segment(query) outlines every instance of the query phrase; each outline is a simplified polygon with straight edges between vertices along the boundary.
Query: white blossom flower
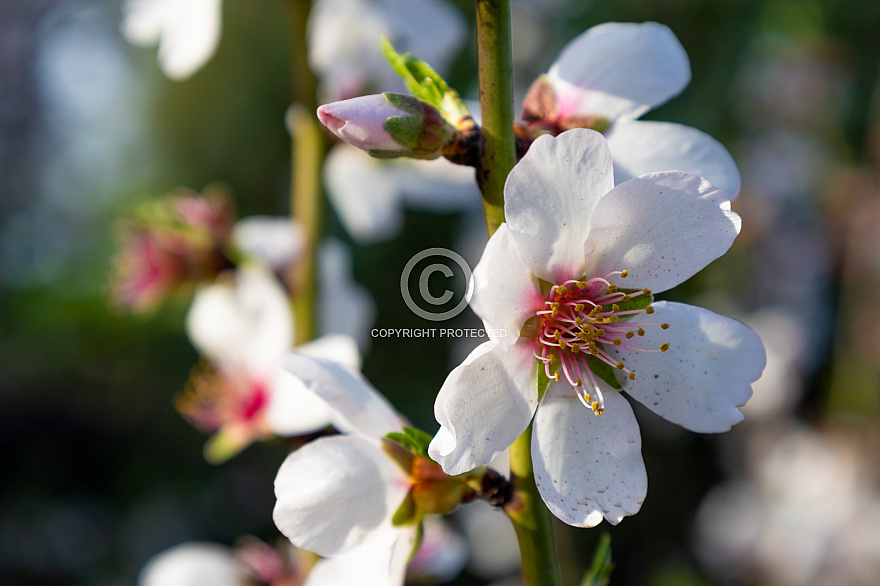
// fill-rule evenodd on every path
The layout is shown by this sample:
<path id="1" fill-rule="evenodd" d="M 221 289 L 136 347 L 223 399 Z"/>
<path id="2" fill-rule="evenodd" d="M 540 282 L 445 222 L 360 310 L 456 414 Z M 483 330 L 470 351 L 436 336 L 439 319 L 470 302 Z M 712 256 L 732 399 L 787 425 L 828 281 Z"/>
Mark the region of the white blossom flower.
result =
<path id="1" fill-rule="evenodd" d="M 188 542 L 173 547 L 158 554 L 149 560 L 141 570 L 138 576 L 138 586 L 243 586 L 244 582 L 232 549 L 215 543 L 197 542 Z"/>
<path id="2" fill-rule="evenodd" d="M 482 207 L 472 168 L 453 164 L 443 158 L 431 161 L 406 159 L 382 160 L 371 157 L 366 153 L 347 145 L 336 145 L 329 154 L 324 169 L 324 179 L 328 197 L 346 231 L 359 243 L 372 243 L 394 237 L 402 228 L 404 207 L 439 213 L 466 212 L 479 212 Z"/>
<path id="3" fill-rule="evenodd" d="M 289 455 L 280 468 L 275 483 L 277 502 L 274 512 L 275 525 L 297 546 L 325 556 L 311 571 L 305 586 L 348 584 L 371 586 L 402 585 L 408 560 L 416 543 L 417 523 L 395 523 L 394 519 L 407 499 L 414 498 L 419 508 L 419 492 L 425 491 L 441 498 L 453 508 L 460 502 L 464 485 L 454 479 L 444 482 L 445 477 L 435 463 L 417 456 L 409 472 L 405 472 L 383 439 L 389 433 L 402 431 L 407 422 L 363 378 L 329 361 L 290 354 L 285 362 L 285 368 L 328 404 L 331 411 L 333 424 L 344 435 L 319 438 Z"/>
<path id="4" fill-rule="evenodd" d="M 665 301 L 649 305 L 652 291 L 665 291 L 693 275 L 729 248 L 740 229 L 740 221 L 721 191 L 699 176 L 676 171 L 653 173 L 614 186 L 611 153 L 599 132 L 578 128 L 554 137 L 540 136 L 511 173 L 505 187 L 506 220 L 490 240 L 475 272 L 472 306 L 492 336 L 448 376 L 436 399 L 435 415 L 441 427 L 428 450 L 448 474 L 457 474 L 487 463 L 525 431 L 534 415 L 532 451 L 536 484 L 552 513 L 570 525 L 594 526 L 604 518 L 613 524 L 639 510 L 647 489 L 638 425 L 630 407 L 618 389 L 668 420 L 698 432 L 723 432 L 743 418 L 738 409 L 751 397 L 751 383 L 760 376 L 766 357 L 759 337 L 746 325 L 700 308 Z"/>
<path id="5" fill-rule="evenodd" d="M 721 583 L 749 583 L 788 586 L 851 585 L 874 584 L 880 570 L 880 492 L 876 476 L 876 425 L 858 429 L 826 424 L 818 428 L 778 421 L 752 430 L 745 438 L 744 454 L 737 454 L 744 466 L 743 474 L 714 488 L 703 501 L 696 516 L 694 541 L 695 551 Z"/>
<path id="6" fill-rule="evenodd" d="M 589 127 L 604 132 L 614 160 L 614 179 L 617 184 L 649 172 L 678 170 L 701 175 L 722 190 L 730 200 L 740 192 L 741 180 L 736 165 L 728 151 L 714 138 L 692 127 L 674 123 L 636 120 L 640 116 L 677 95 L 686 87 L 692 77 L 686 52 L 670 29 L 658 23 L 643 23 L 608 23 L 593 27 L 571 41 L 562 51 L 547 73 L 536 82 L 526 100 L 525 119 L 538 119 L 558 132 L 577 127 Z"/>
<path id="7" fill-rule="evenodd" d="M 300 255 L 304 247 L 304 238 L 301 227 L 289 217 L 271 216 L 249 216 L 238 220 L 232 230 L 230 240 L 233 247 L 246 254 L 259 260 L 278 273 L 287 269 Z"/>
<path id="8" fill-rule="evenodd" d="M 244 536 L 237 540 L 234 549 L 217 543 L 205 542 L 185 542 L 157 554 L 144 565 L 138 576 L 137 586 L 301 586 L 310 565 L 307 552 L 292 547 L 286 540 L 273 547 L 254 537 Z"/>
<path id="9" fill-rule="evenodd" d="M 158 45 L 158 59 L 160 67 L 167 77 L 176 81 L 182 81 L 190 77 L 207 63 L 216 52 L 220 40 L 222 13 L 221 0 L 126 0 L 123 5 L 124 18 L 121 26 L 124 37 L 132 44 L 143 47 Z"/>
<path id="10" fill-rule="evenodd" d="M 371 87 L 377 91 L 398 91 L 402 89 L 402 83 L 387 62 L 380 48 L 380 38 L 385 34 L 400 52 L 410 52 L 428 63 L 438 72 L 443 73 L 464 41 L 466 28 L 464 18 L 451 3 L 440 0 L 317 0 L 310 12 L 308 38 L 310 64 L 321 79 L 326 101 L 333 101 L 360 95 Z"/>
<path id="11" fill-rule="evenodd" d="M 209 362 L 213 368 L 195 374 L 191 379 L 189 387 L 178 403 L 178 409 L 199 428 L 214 434 L 206 446 L 206 457 L 211 461 L 221 461 L 238 452 L 254 440 L 272 435 L 295 436 L 319 430 L 330 423 L 329 413 L 325 405 L 305 389 L 302 382 L 282 369 L 282 361 L 292 347 L 294 324 L 287 297 L 279 282 L 262 266 L 243 266 L 237 270 L 234 283 L 218 283 L 198 289 L 187 316 L 186 327 L 192 343 Z M 356 371 L 360 366 L 360 358 L 355 341 L 348 336 L 328 335 L 297 347 L 296 351 L 305 354 L 329 357 Z"/>

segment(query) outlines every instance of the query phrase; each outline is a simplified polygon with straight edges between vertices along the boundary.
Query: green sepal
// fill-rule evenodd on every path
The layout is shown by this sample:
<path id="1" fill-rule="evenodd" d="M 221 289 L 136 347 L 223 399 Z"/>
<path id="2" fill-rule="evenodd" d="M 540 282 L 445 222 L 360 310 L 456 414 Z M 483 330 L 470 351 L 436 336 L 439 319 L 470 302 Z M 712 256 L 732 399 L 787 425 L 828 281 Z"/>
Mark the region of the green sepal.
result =
<path id="1" fill-rule="evenodd" d="M 584 576 L 579 586 L 607 586 L 610 581 L 610 575 L 614 568 L 614 565 L 611 554 L 611 538 L 609 533 L 605 530 L 601 535 L 598 543 L 594 551 L 593 558 L 590 568 Z"/>
<path id="2" fill-rule="evenodd" d="M 392 526 L 399 527 L 410 525 L 418 521 L 419 514 L 417 505 L 412 490 L 410 490 L 395 513 L 392 518 Z"/>
<path id="3" fill-rule="evenodd" d="M 620 309 L 620 311 L 641 310 L 646 308 L 653 303 L 653 295 L 648 295 L 640 294 L 639 296 L 633 297 L 628 301 L 620 301 L 615 303 Z M 618 289 L 621 293 L 630 294 L 643 291 L 639 289 Z"/>
<path id="4" fill-rule="evenodd" d="M 592 373 L 613 388 L 618 390 L 623 389 L 615 374 L 615 369 L 610 365 L 598 358 L 590 354 L 586 354 L 587 365 Z"/>
<path id="5" fill-rule="evenodd" d="M 543 371 L 542 365 L 539 360 L 539 363 L 537 369 L 537 380 L 538 402 L 542 399 L 546 391 L 549 386 L 551 379 L 547 377 Z"/>
<path id="6" fill-rule="evenodd" d="M 430 460 L 428 453 L 428 447 L 432 439 L 430 435 L 423 431 L 412 427 L 403 427 L 403 433 L 393 432 L 386 434 L 385 438 L 403 448 L 410 453 Z"/>
<path id="7" fill-rule="evenodd" d="M 419 147 L 420 140 L 423 133 L 423 120 L 415 116 L 393 116 L 386 119 L 384 126 L 385 130 L 389 132 L 396 142 L 407 148 L 412 149 Z"/>
<path id="8" fill-rule="evenodd" d="M 402 55 L 398 54 L 387 37 L 383 36 L 381 40 L 382 51 L 386 59 L 394 70 L 403 80 L 408 90 L 419 99 L 433 106 L 443 114 L 445 118 L 455 125 L 462 119 L 471 116 L 457 92 L 449 87 L 448 83 L 427 63 L 408 53 Z"/>

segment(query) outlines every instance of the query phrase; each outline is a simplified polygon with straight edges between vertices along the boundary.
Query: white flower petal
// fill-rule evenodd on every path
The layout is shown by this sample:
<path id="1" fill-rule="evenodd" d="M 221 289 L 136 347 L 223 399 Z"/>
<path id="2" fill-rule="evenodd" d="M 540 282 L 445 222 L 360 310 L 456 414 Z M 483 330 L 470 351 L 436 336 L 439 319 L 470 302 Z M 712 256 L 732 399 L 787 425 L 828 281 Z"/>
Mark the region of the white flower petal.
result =
<path id="1" fill-rule="evenodd" d="M 615 184 L 652 172 L 676 170 L 700 175 L 717 187 L 723 190 L 728 199 L 734 200 L 739 194 L 741 186 L 740 173 L 732 156 L 722 144 L 708 134 L 688 126 L 665 122 L 625 120 L 614 124 L 605 134 L 614 162 Z"/>
<path id="2" fill-rule="evenodd" d="M 473 271 L 474 290 L 470 303 L 471 307 L 484 322 L 491 339 L 497 339 L 505 347 L 510 347 L 517 341 L 524 322 L 543 308 L 544 302 L 537 280 L 522 260 L 513 237 L 506 223 L 501 225 L 486 245 L 482 258 Z"/>
<path id="3" fill-rule="evenodd" d="M 655 22 L 639 23 L 608 23 L 593 27 L 570 42 L 564 49 L 550 69 L 548 75 L 556 92 L 560 115 L 601 115 L 613 120 L 620 118 L 636 118 L 680 93 L 687 85 L 691 78 L 689 62 L 685 50 L 669 28 Z"/>
<path id="4" fill-rule="evenodd" d="M 137 586 L 239 586 L 242 578 L 239 573 L 235 557 L 231 549 L 214 543 L 189 542 L 181 544 L 164 551 L 150 559 L 138 574 Z"/>
<path id="5" fill-rule="evenodd" d="M 361 369 L 361 357 L 356 341 L 350 336 L 338 334 L 328 334 L 296 347 L 295 352 L 308 357 L 326 359 L 340 364 L 352 372 L 359 373 Z"/>
<path id="6" fill-rule="evenodd" d="M 122 31 L 127 40 L 135 45 L 144 46 L 159 43 L 158 56 L 160 67 L 169 78 L 178 81 L 187 79 L 203 66 L 216 53 L 221 31 L 221 0 L 129 0 L 123 6 L 124 13 Z"/>
<path id="7" fill-rule="evenodd" d="M 590 225 L 590 218 L 597 203 L 613 186 L 613 171 L 610 150 L 601 134 L 587 129 L 574 129 L 553 137 L 546 135 L 538 137 L 523 158 L 510 173 L 505 186 L 505 217 L 522 258 L 535 275 L 553 284 L 583 275 L 583 247 Z"/>
<path id="8" fill-rule="evenodd" d="M 647 492 L 647 478 L 641 454 L 641 440 L 637 422 L 629 404 L 621 395 L 600 381 L 605 399 L 605 411 L 598 416 L 581 404 L 569 385 L 552 382 L 536 414 L 533 432 L 532 454 L 536 484 L 543 499 L 552 513 L 567 524 L 582 527 L 595 527 L 603 518 L 615 525 L 625 516 L 635 514 L 640 508 Z"/>
<path id="9" fill-rule="evenodd" d="M 338 145 L 332 149 L 326 160 L 323 176 L 328 198 L 341 222 L 350 236 L 360 243 L 370 243 L 394 237 L 400 229 L 403 219 L 400 193 L 393 177 L 386 174 L 386 168 L 380 161 L 357 149 L 346 145 Z"/>
<path id="10" fill-rule="evenodd" d="M 284 360 L 284 368 L 303 382 L 309 390 L 323 399 L 333 411 L 333 425 L 344 433 L 354 433 L 375 441 L 393 431 L 400 431 L 405 422 L 389 403 L 358 374 L 353 373 L 337 362 L 290 353 Z"/>
<path id="11" fill-rule="evenodd" d="M 266 264 L 274 270 L 282 270 L 295 260 L 303 250 L 304 243 L 302 230 L 300 226 L 288 217 L 266 216 L 251 216 L 239 220 L 235 225 L 232 232 L 231 239 L 234 246 L 251 256 L 255 257 Z"/>
<path id="12" fill-rule="evenodd" d="M 480 195 L 475 179 L 473 168 L 454 164 L 443 158 L 432 160 L 404 159 L 386 161 L 387 173 L 393 174 L 404 201 L 409 207 L 439 213 L 482 210 Z"/>
<path id="13" fill-rule="evenodd" d="M 441 465 L 447 474 L 457 475 L 489 463 L 495 456 L 506 449 L 527 428 L 537 405 L 537 361 L 533 355 L 533 344 L 528 340 L 505 349 L 495 341 L 485 342 L 475 349 L 464 362 L 450 373 L 438 394 L 435 404 L 435 416 L 441 427 L 429 447 L 429 455 Z"/>
<path id="14" fill-rule="evenodd" d="M 354 584 L 361 586 L 403 586 L 408 557 L 414 545 L 415 536 L 413 528 L 398 529 L 390 527 L 386 529 L 378 530 L 361 544 L 340 555 L 318 561 L 309 572 L 304 586 L 336 586 Z"/>
<path id="15" fill-rule="evenodd" d="M 236 271 L 236 280 L 234 286 L 219 283 L 200 288 L 196 293 L 186 319 L 186 330 L 194 346 L 218 367 L 230 369 L 241 369 L 251 374 L 264 375 L 274 372 L 291 346 L 292 340 L 292 318 L 288 300 L 280 284 L 268 271 L 256 266 L 245 266 Z"/>
<path id="16" fill-rule="evenodd" d="M 374 302 L 367 289 L 352 278 L 352 255 L 350 249 L 340 240 L 333 238 L 326 238 L 321 244 L 318 251 L 319 284 L 320 296 L 318 307 L 318 319 L 320 331 L 327 334 L 340 334 L 350 336 L 356 340 L 361 349 L 368 348 L 370 341 L 369 330 L 374 320 L 376 311 Z M 337 358 L 337 362 L 346 362 Z M 359 366 L 354 370 L 361 370 Z"/>
<path id="17" fill-rule="evenodd" d="M 587 277 L 604 276 L 613 271 L 627 270 L 629 275 L 625 280 L 615 276 L 611 281 L 624 288 L 647 288 L 655 292 L 664 291 L 685 281 L 728 250 L 739 232 L 741 223 L 739 216 L 730 210 L 730 202 L 721 191 L 699 176 L 675 171 L 645 175 L 618 185 L 602 199 L 596 207 L 585 248 Z"/>
<path id="18" fill-rule="evenodd" d="M 323 0 L 315 3 L 310 14 L 308 35 L 310 64 L 319 75 L 324 90 L 329 90 L 331 100 L 360 94 L 370 87 L 384 91 L 403 91 L 403 84 L 384 59 L 378 39 L 383 35 L 387 36 L 401 54 L 409 52 L 424 60 L 442 74 L 454 54 L 461 48 L 466 28 L 461 14 L 446 1 L 420 0 L 417 4 L 406 0 Z"/>
<path id="19" fill-rule="evenodd" d="M 331 411 L 326 402 L 308 390 L 303 382 L 283 369 L 279 369 L 274 382 L 265 413 L 265 420 L 270 430 L 274 435 L 285 437 L 301 435 L 317 431 L 331 424 Z"/>
<path id="20" fill-rule="evenodd" d="M 668 352 L 641 352 L 607 345 L 606 350 L 635 373 L 635 381 L 626 381 L 624 390 L 632 397 L 662 417 L 694 431 L 707 433 L 726 431 L 744 417 L 736 408 L 745 404 L 752 394 L 751 384 L 760 377 L 766 362 L 764 346 L 756 333 L 745 324 L 701 308 L 677 303 L 659 302 L 654 304 L 655 314 L 638 316 L 638 322 L 671 324 L 669 329 L 663 330 L 657 327 L 645 327 L 646 335 L 636 339 L 633 345 L 648 348 L 659 348 L 664 341 L 670 345 Z"/>
<path id="21" fill-rule="evenodd" d="M 276 504 L 273 516 L 277 527 L 297 546 L 325 556 L 332 556 L 348 550 L 370 538 L 377 529 L 388 523 L 409 489 L 403 474 L 378 446 L 358 436 L 335 436 L 315 440 L 289 455 L 280 468 L 275 481 Z"/>
<path id="22" fill-rule="evenodd" d="M 466 22 L 461 13 L 453 4 L 445 0 L 422 0 L 415 2 L 408 0 L 384 0 L 390 33 L 389 37 L 399 52 L 409 52 L 428 63 L 436 70 L 441 72 L 445 71 L 455 54 L 463 48 L 467 31 Z"/>

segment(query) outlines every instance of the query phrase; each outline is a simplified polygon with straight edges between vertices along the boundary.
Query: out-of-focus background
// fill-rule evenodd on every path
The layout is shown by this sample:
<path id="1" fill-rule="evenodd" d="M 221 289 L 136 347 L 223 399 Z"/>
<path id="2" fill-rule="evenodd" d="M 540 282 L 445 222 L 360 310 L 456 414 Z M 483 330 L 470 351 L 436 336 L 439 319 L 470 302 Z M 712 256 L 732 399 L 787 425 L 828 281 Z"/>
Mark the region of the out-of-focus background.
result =
<path id="1" fill-rule="evenodd" d="M 199 190 L 217 180 L 229 187 L 241 215 L 288 213 L 289 141 L 283 119 L 292 96 L 284 0 L 226 0 L 219 52 L 204 68 L 184 83 L 165 79 L 156 64 L 156 50 L 131 47 L 120 34 L 121 5 L 115 0 L 0 0 L 0 462 L 0 585 L 130 585 L 147 559 L 174 544 L 194 540 L 231 544 L 243 533 L 274 541 L 272 480 L 288 446 L 280 441 L 253 446 L 220 467 L 204 462 L 204 437 L 179 415 L 172 404 L 198 360 L 182 329 L 188 298 L 178 297 L 146 316 L 131 316 L 108 305 L 109 275 L 115 248 L 115 220 L 131 214 L 136 204 L 182 186 Z M 624 0 L 612 3 L 535 0 L 515 3 L 514 42 L 518 98 L 571 37 L 605 21 L 658 21 L 671 27 L 689 54 L 694 79 L 683 94 L 645 117 L 684 123 L 708 132 L 730 148 L 743 174 L 743 192 L 734 204 L 745 227 L 731 252 L 664 298 L 690 301 L 747 322 L 763 336 L 769 364 L 741 423 L 728 435 L 704 436 L 687 432 L 637 407 L 650 486 L 642 511 L 617 527 L 577 530 L 559 525 L 557 536 L 567 584 L 577 584 L 601 531 L 610 530 L 615 564 L 612 585 L 768 584 L 875 585 L 880 574 L 880 143 L 880 6 L 875 0 Z M 473 264 L 479 257 L 484 227 L 467 212 L 438 213 L 407 208 L 396 237 L 367 244 L 352 238 L 328 205 L 324 229 L 351 247 L 354 279 L 369 290 L 376 305 L 377 328 L 438 328 L 409 311 L 400 295 L 399 274 L 409 257 L 430 246 L 457 249 Z M 432 401 L 447 373 L 478 340 L 372 338 L 363 372 L 413 423 L 433 433 Z M 471 27 L 446 77 L 466 97 L 476 97 L 476 59 Z M 470 565 L 454 584 L 484 584 L 516 574 L 516 569 L 476 551 Z M 443 327 L 477 327 L 477 319 L 467 311 Z M 458 0 L 454 6 L 472 26 L 472 2 Z M 462 514 L 451 522 L 464 535 L 475 525 Z"/>

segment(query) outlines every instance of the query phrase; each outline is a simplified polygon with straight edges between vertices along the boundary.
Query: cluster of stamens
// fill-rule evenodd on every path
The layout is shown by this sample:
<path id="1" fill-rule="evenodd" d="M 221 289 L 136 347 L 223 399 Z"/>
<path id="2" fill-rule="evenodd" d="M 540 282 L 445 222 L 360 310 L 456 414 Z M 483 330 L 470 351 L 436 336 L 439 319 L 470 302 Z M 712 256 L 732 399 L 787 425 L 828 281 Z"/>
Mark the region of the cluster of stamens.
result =
<path id="1" fill-rule="evenodd" d="M 543 364 L 546 377 L 560 381 L 560 371 L 575 390 L 582 403 L 598 415 L 604 411 L 604 398 L 594 374 L 589 367 L 588 357 L 593 357 L 624 373 L 629 380 L 635 380 L 635 373 L 622 362 L 611 357 L 605 350 L 604 344 L 646 352 L 665 352 L 670 346 L 664 342 L 658 349 L 643 348 L 633 344 L 633 339 L 645 335 L 645 327 L 669 328 L 668 324 L 642 323 L 632 319 L 635 315 L 655 313 L 653 307 L 649 305 L 643 309 L 621 309 L 619 305 L 641 295 L 650 296 L 652 292 L 648 289 L 632 292 L 622 292 L 608 280 L 614 276 L 627 277 L 627 270 L 611 272 L 604 277 L 597 277 L 584 281 L 570 280 L 552 287 L 544 308 L 536 313 L 540 319 L 538 337 L 540 355 L 534 354 Z M 592 392 L 588 391 L 585 380 Z"/>

